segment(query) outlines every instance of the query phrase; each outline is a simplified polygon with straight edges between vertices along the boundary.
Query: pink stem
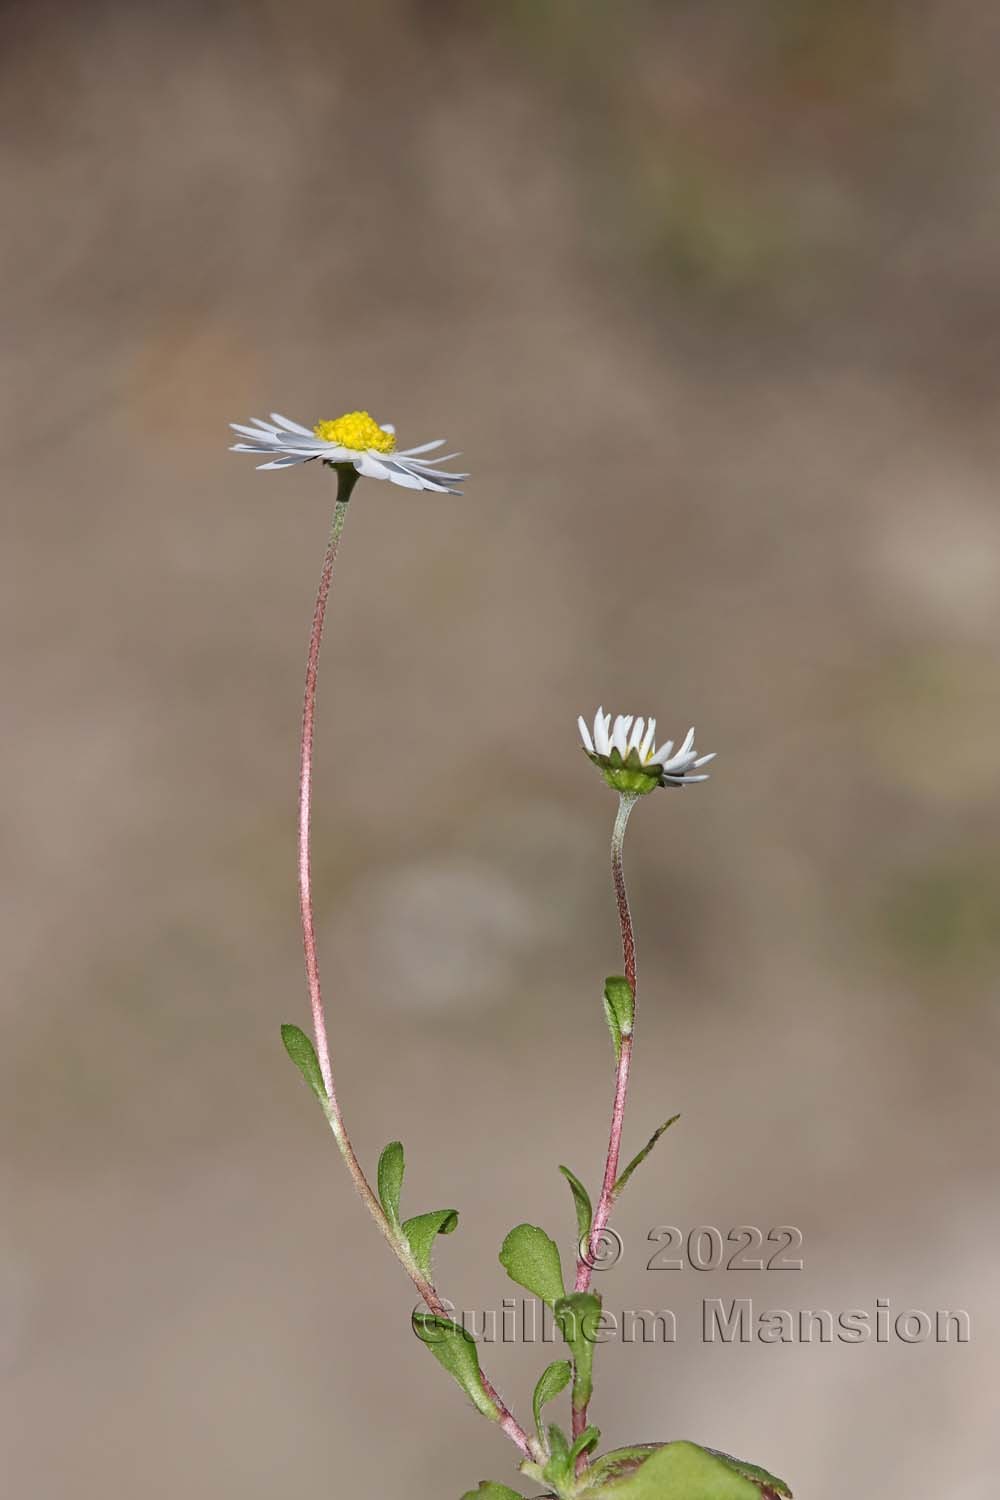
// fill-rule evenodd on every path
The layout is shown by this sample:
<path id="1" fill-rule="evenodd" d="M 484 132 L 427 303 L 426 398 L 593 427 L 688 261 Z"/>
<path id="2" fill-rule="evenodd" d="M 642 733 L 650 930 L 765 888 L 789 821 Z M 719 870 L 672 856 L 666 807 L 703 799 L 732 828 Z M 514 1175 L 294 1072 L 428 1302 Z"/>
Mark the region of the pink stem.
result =
<path id="1" fill-rule="evenodd" d="M 353 468 L 338 468 L 338 496 L 321 574 L 310 634 L 303 709 L 299 789 L 298 869 L 300 905 L 305 961 L 317 1056 L 327 1096 L 327 1118 L 356 1189 L 431 1313 L 447 1319 L 448 1311 L 441 1297 L 413 1260 L 408 1244 L 389 1221 L 358 1160 L 349 1137 L 335 1089 L 320 980 L 311 887 L 311 817 L 315 712 L 319 656 L 333 571 L 346 518 L 348 500 L 358 477 Z M 481 1372 L 482 1388 L 497 1410 L 499 1426 L 526 1457 L 537 1457 L 536 1448 L 486 1376 Z"/>
<path id="2" fill-rule="evenodd" d="M 601 1238 L 609 1221 L 614 1201 L 631 1064 L 633 1036 L 632 1031 L 621 1036 L 607 1154 L 601 1193 L 590 1231 L 590 1256 L 579 1255 L 575 1287 L 576 1292 L 587 1292 L 590 1287 L 593 1269 L 590 1261 L 596 1260 Z M 622 793 L 612 834 L 611 863 L 620 925 L 625 975 L 633 995 L 633 1029 L 637 988 L 636 973 L 636 946 L 623 869 L 623 843 L 629 816 L 637 798 L 635 794 Z M 587 1409 L 573 1407 L 573 1437 L 578 1437 L 587 1426 Z"/>
<path id="3" fill-rule="evenodd" d="M 301 739 L 299 793 L 299 895 L 307 978 L 318 1059 L 323 1080 L 334 1114 L 339 1117 L 339 1107 L 336 1100 L 321 990 L 311 891 L 311 853 L 310 848 L 314 727 L 319 655 L 333 570 L 347 513 L 347 501 L 338 497 L 322 570 L 312 623 L 307 663 Z"/>

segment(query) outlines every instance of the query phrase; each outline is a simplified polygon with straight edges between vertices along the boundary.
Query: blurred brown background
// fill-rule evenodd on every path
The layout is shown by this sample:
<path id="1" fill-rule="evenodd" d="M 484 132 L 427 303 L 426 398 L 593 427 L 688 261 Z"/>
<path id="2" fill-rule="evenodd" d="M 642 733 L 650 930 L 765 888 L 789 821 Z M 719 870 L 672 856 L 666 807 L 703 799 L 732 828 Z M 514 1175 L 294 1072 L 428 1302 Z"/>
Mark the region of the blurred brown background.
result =
<path id="1" fill-rule="evenodd" d="M 333 489 L 317 467 L 263 475 L 227 450 L 227 422 L 279 410 L 306 422 L 367 406 L 412 443 L 447 436 L 475 472 L 464 497 L 418 497 L 369 481 L 352 503 L 321 679 L 316 830 L 317 915 L 345 1109 L 366 1164 L 393 1134 L 408 1144 L 410 1211 L 454 1203 L 464 1222 L 436 1255 L 442 1290 L 469 1309 L 509 1294 L 495 1251 L 511 1223 L 541 1219 L 571 1252 L 573 1216 L 558 1161 L 597 1183 L 611 1089 L 599 986 L 620 961 L 605 853 L 614 803 L 577 748 L 577 711 L 639 711 L 721 753 L 708 786 L 643 803 L 628 836 L 643 990 L 628 1148 L 673 1110 L 684 1114 L 622 1203 L 623 1261 L 601 1284 L 608 1306 L 675 1308 L 678 1344 L 601 1350 L 594 1413 L 608 1443 L 685 1435 L 767 1463 L 806 1500 L 852 1494 L 983 1500 L 995 1493 L 997 962 L 1000 939 L 1000 686 L 998 11 L 988 0 L 542 3 L 35 4 L 5 6 L 2 21 L 4 513 L 4 1112 L 11 1151 L 0 1253 L 10 1494 L 80 1500 L 373 1495 L 449 1500 L 484 1475 L 514 1483 L 513 1448 L 471 1412 L 407 1330 L 412 1294 L 354 1198 L 318 1114 L 278 1047 L 278 1022 L 306 1017 L 294 878 L 295 767 L 305 644 Z M 714 1295 L 776 1307 L 969 1309 L 969 1345 L 704 1346 L 697 1308 Z M 646 1272 L 650 1227 L 798 1224 L 805 1238 L 803 1273 Z M 522 1415 L 549 1349 L 491 1348 L 484 1363 Z"/>

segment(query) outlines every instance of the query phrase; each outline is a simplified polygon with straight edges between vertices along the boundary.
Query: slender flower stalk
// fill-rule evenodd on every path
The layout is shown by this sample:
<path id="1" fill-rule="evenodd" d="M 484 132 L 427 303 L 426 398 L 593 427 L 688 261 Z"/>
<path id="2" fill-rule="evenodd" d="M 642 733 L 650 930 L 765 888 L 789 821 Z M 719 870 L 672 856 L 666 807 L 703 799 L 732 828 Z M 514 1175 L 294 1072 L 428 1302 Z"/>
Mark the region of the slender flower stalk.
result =
<path id="1" fill-rule="evenodd" d="M 592 1262 L 599 1250 L 600 1238 L 607 1226 L 614 1200 L 629 1079 L 634 1032 L 630 1031 L 622 1035 L 617 1070 L 608 1147 L 601 1194 L 594 1216 L 590 1237 L 590 1256 L 579 1256 L 575 1291 L 585 1292 L 589 1289 L 592 1273 Z M 629 817 L 639 795 L 634 793 L 620 793 L 611 844 L 611 865 L 620 925 L 625 975 L 632 992 L 633 1002 L 633 1028 L 636 997 L 636 945 L 624 874 L 623 859 L 624 837 Z"/>
<path id="2" fill-rule="evenodd" d="M 614 1202 L 629 1081 L 634 1033 L 631 1029 L 622 1035 L 617 1067 L 608 1146 L 601 1193 L 592 1223 L 587 1254 L 581 1252 L 578 1259 L 575 1292 L 588 1292 L 594 1265 L 600 1252 L 601 1240 L 609 1221 Z M 624 874 L 623 857 L 624 838 L 630 814 L 640 794 L 621 791 L 611 839 L 611 865 L 620 925 L 625 975 L 633 996 L 633 1029 L 636 997 L 636 945 Z M 573 1438 L 579 1437 L 587 1427 L 587 1407 L 573 1410 Z M 580 1470 L 587 1465 L 585 1455 L 581 1455 Z"/>
<path id="3" fill-rule="evenodd" d="M 612 832 L 611 857 L 612 872 L 620 923 L 625 975 L 632 990 L 634 1001 L 636 992 L 636 946 L 624 875 L 623 860 L 623 849 L 625 834 L 630 814 L 638 798 L 638 793 L 620 794 L 618 808 Z"/>
<path id="4" fill-rule="evenodd" d="M 299 786 L 299 895 L 306 969 L 317 1057 L 326 1094 L 325 1112 L 339 1150 L 360 1197 L 430 1311 L 438 1317 L 448 1318 L 449 1310 L 429 1279 L 422 1273 L 403 1234 L 389 1220 L 358 1159 L 349 1136 L 335 1088 L 320 979 L 311 886 L 311 819 L 315 714 L 319 659 L 328 599 L 351 494 L 360 474 L 348 464 L 337 464 L 338 492 L 315 605 L 308 651 L 303 710 Z M 526 1457 L 540 1457 L 538 1445 L 522 1428 L 484 1373 L 480 1373 L 483 1388 L 496 1409 L 499 1426 Z"/>
<path id="5" fill-rule="evenodd" d="M 357 476 L 353 469 L 338 472 L 338 493 L 313 616 L 307 663 L 301 739 L 299 797 L 299 893 L 307 978 L 317 1054 L 325 1088 L 336 1120 L 340 1119 L 333 1081 L 321 991 L 312 902 L 310 841 L 311 836 L 312 774 L 316 695 L 319 657 L 332 576 L 347 515 L 348 501 Z"/>

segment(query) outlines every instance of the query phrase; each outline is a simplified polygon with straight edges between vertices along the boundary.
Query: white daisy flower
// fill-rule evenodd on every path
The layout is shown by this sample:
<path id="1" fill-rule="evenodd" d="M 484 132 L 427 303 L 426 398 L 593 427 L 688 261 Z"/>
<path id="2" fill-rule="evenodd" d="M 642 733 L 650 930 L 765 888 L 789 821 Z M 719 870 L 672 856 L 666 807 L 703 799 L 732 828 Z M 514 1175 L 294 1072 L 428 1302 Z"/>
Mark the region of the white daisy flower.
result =
<path id="1" fill-rule="evenodd" d="M 680 786 L 709 779 L 707 775 L 690 774 L 715 758 L 715 752 L 699 757 L 694 745 L 695 731 L 692 727 L 676 752 L 672 740 L 659 747 L 655 745 L 656 719 L 618 715 L 612 725 L 612 717 L 599 708 L 594 719 L 592 732 L 582 716 L 577 720 L 586 755 L 601 769 L 606 782 L 618 791 L 644 794 L 660 786 Z"/>
<path id="2" fill-rule="evenodd" d="M 431 464 L 420 457 L 444 445 L 444 440 L 435 440 L 407 450 L 396 450 L 395 428 L 390 424 L 379 425 L 366 411 L 353 411 L 333 420 L 323 420 L 310 429 L 273 412 L 268 422 L 254 418 L 251 425 L 231 424 L 232 429 L 251 441 L 234 444 L 230 451 L 262 454 L 270 458 L 257 469 L 282 469 L 318 459 L 329 465 L 350 465 L 362 476 L 386 480 L 412 490 L 427 490 L 456 494 L 462 492 L 451 487 L 455 482 L 468 478 L 469 474 L 453 473 L 435 466 L 459 456 L 455 453 L 436 457 Z"/>

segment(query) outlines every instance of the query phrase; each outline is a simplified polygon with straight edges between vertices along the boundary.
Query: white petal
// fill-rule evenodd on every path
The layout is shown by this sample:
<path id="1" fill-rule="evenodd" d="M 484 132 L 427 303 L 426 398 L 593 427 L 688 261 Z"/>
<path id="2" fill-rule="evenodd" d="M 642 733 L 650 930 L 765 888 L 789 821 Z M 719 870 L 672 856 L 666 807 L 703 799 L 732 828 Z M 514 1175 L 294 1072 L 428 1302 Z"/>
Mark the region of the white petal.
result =
<path id="1" fill-rule="evenodd" d="M 443 480 L 454 480 L 458 481 L 466 479 L 471 475 L 467 472 L 454 472 L 435 468 L 415 460 L 404 459 L 393 455 L 393 461 L 397 463 L 402 467 L 411 472 Z"/>
<path id="2" fill-rule="evenodd" d="M 690 751 L 693 745 L 695 737 L 695 728 L 690 728 L 684 741 L 678 752 L 679 755 L 687 755 Z"/>
<path id="3" fill-rule="evenodd" d="M 312 429 L 303 426 L 275 412 L 271 412 L 271 421 L 287 431 L 312 439 L 316 436 Z"/>
<path id="4" fill-rule="evenodd" d="M 603 709 L 599 708 L 595 717 L 593 735 L 595 750 L 597 754 L 606 756 L 610 754 L 609 717 L 604 715 Z"/>
<path id="5" fill-rule="evenodd" d="M 656 723 L 655 719 L 650 719 L 647 726 L 646 733 L 639 747 L 639 752 L 641 760 L 645 762 L 648 758 L 653 747 Z"/>
<path id="6" fill-rule="evenodd" d="M 694 761 L 694 766 L 701 766 L 711 761 L 716 758 L 717 752 L 712 752 L 699 758 Z"/>
<path id="7" fill-rule="evenodd" d="M 404 457 L 408 457 L 431 451 L 444 445 L 446 440 L 442 439 L 433 441 L 405 450 L 401 450 L 398 456 Z"/>
<path id="8" fill-rule="evenodd" d="M 431 471 L 427 471 L 416 465 L 406 464 L 394 459 L 387 458 L 383 460 L 390 471 L 389 477 L 407 488 L 431 491 L 437 493 L 445 493 L 460 494 L 459 490 L 454 489 L 441 481 L 459 479 L 466 476 L 447 474 L 438 476 Z"/>
<path id="9" fill-rule="evenodd" d="M 388 479 L 391 471 L 368 451 L 354 457 L 354 466 L 358 472 L 364 476 L 379 479 Z"/>
<path id="10" fill-rule="evenodd" d="M 611 738 L 613 747 L 618 749 L 623 758 L 627 753 L 627 741 L 628 733 L 632 723 L 632 716 L 625 716 L 619 715 L 616 719 Z"/>
<path id="11" fill-rule="evenodd" d="M 408 473 L 397 467 L 387 468 L 386 476 L 393 484 L 413 490 L 422 490 L 428 487 L 428 483 L 417 476 Z"/>
<path id="12" fill-rule="evenodd" d="M 383 431 L 394 435 L 396 431 L 394 424 L 383 422 L 379 422 L 378 424 Z"/>
<path id="13" fill-rule="evenodd" d="M 638 748 L 640 742 L 645 728 L 645 722 L 644 718 L 640 716 L 635 720 L 629 740 L 629 749 Z"/>
<path id="14" fill-rule="evenodd" d="M 585 749 L 590 753 L 594 753 L 594 745 L 588 728 L 582 716 L 578 717 L 578 726 Z"/>
<path id="15" fill-rule="evenodd" d="M 260 465 L 256 466 L 258 470 L 282 469 L 298 465 L 307 461 L 306 458 L 294 457 L 282 457 Z"/>
<path id="16" fill-rule="evenodd" d="M 307 437 L 286 433 L 279 435 L 278 441 L 282 447 L 289 451 L 301 452 L 305 451 L 326 452 L 332 449 L 339 449 L 341 445 L 329 443 L 311 434 Z"/>
<path id="17" fill-rule="evenodd" d="M 230 423 L 231 428 L 235 431 L 258 442 L 270 442 L 272 445 L 281 441 L 277 434 L 269 430 L 253 426 Z"/>
<path id="18" fill-rule="evenodd" d="M 673 747 L 673 740 L 668 740 L 662 746 L 657 749 L 652 758 L 651 763 L 663 766 L 670 760 Z"/>

